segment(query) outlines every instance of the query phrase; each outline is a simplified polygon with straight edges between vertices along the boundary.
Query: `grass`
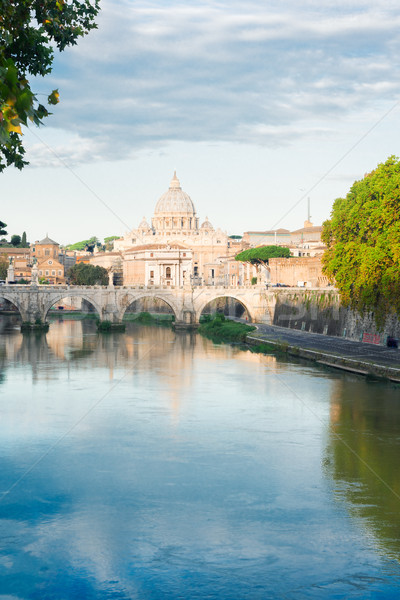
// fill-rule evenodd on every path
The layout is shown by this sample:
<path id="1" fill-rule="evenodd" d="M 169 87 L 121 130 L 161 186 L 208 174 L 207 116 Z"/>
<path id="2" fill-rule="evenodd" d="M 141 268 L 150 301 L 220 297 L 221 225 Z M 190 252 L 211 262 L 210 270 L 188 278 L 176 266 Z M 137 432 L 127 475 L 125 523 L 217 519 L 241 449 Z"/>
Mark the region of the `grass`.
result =
<path id="1" fill-rule="evenodd" d="M 36 319 L 34 323 L 26 322 L 22 322 L 21 327 L 21 332 L 25 333 L 28 332 L 47 332 L 49 328 L 49 323 L 47 322 L 43 323 L 40 319 Z"/>
<path id="2" fill-rule="evenodd" d="M 123 323 L 114 323 L 108 320 L 105 320 L 101 321 L 97 321 L 97 328 L 98 332 L 105 333 L 124 332 L 126 327 L 127 326 Z"/>
<path id="3" fill-rule="evenodd" d="M 56 319 L 61 316 L 63 320 L 73 320 L 94 319 L 94 320 L 98 319 L 98 313 L 90 313 L 75 311 L 68 312 L 58 311 L 49 311 L 48 315 L 47 315 L 49 319 Z"/>
<path id="4" fill-rule="evenodd" d="M 238 322 L 226 319 L 224 315 L 219 313 L 213 318 L 210 316 L 205 316 L 202 320 L 202 322 L 197 331 L 202 335 L 214 341 L 241 342 L 245 342 L 247 334 L 256 329 L 255 327 Z"/>
<path id="5" fill-rule="evenodd" d="M 162 313 L 156 313 L 142 312 L 138 314 L 136 313 L 129 313 L 124 315 L 124 321 L 130 321 L 138 324 L 149 325 L 153 325 L 170 326 L 174 319 L 174 315 Z"/>
<path id="6" fill-rule="evenodd" d="M 261 343 L 259 344 L 250 346 L 250 351 L 254 353 L 269 354 L 273 353 L 277 351 L 276 345 L 275 344 L 265 343 Z"/>
<path id="7" fill-rule="evenodd" d="M 259 344 L 253 345 L 249 348 L 251 352 L 265 354 L 284 354 L 299 355 L 299 348 L 295 347 L 291 347 L 289 350 L 289 346 L 287 342 L 278 339 L 275 343 L 263 342 Z"/>

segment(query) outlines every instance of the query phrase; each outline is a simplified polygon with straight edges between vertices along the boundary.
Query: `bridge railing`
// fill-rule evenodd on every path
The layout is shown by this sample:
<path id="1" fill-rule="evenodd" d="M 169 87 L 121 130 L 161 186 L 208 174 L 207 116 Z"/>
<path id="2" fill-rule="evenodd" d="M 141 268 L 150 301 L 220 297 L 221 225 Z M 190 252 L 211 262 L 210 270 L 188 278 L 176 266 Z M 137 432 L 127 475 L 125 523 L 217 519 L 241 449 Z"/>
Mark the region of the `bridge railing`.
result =
<path id="1" fill-rule="evenodd" d="M 320 287 L 279 287 L 263 284 L 253 285 L 249 283 L 240 285 L 207 285 L 190 287 L 169 285 L 151 285 L 147 286 L 143 285 L 131 286 L 126 285 L 120 286 L 100 286 L 102 285 L 88 286 L 58 285 L 44 285 L 32 286 L 28 284 L 4 284 L 0 286 L 0 297 L 1 291 L 5 292 L 18 291 L 27 291 L 40 290 L 44 292 L 49 291 L 65 291 L 67 295 L 75 290 L 83 291 L 92 290 L 116 291 L 121 290 L 149 291 L 164 290 L 172 290 L 205 289 L 209 290 L 218 289 L 243 290 L 251 290 L 258 291 L 262 290 L 278 292 L 282 293 L 294 291 L 306 292 L 311 290 L 318 291 L 325 291 L 338 292 L 334 286 Z"/>

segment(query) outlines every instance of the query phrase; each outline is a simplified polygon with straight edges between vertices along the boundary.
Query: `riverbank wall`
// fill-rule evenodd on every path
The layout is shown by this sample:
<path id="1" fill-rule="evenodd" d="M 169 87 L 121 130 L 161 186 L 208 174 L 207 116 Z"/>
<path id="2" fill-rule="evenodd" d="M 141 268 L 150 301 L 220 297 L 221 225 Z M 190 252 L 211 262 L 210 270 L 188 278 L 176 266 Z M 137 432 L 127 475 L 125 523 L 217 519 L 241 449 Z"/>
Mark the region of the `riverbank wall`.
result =
<path id="1" fill-rule="evenodd" d="M 282 340 L 273 339 L 268 335 L 256 333 L 251 333 L 246 336 L 246 342 L 251 346 L 259 346 L 265 343 L 275 348 L 279 352 L 283 352 L 287 355 L 312 361 L 318 365 L 337 369 L 354 373 L 358 375 L 371 376 L 389 380 L 400 385 L 400 368 L 386 365 L 376 362 L 358 359 L 325 352 L 321 350 L 314 350 L 307 348 L 292 345 Z"/>
<path id="2" fill-rule="evenodd" d="M 378 328 L 375 322 L 373 313 L 368 313 L 363 316 L 352 310 L 341 306 L 339 293 L 335 290 L 310 290 L 297 288 L 288 290 L 280 290 L 276 295 L 276 301 L 273 320 L 273 324 L 282 327 L 345 338 L 350 340 L 385 345 L 387 341 L 388 336 L 400 339 L 400 322 L 396 315 L 390 315 L 381 329 Z"/>

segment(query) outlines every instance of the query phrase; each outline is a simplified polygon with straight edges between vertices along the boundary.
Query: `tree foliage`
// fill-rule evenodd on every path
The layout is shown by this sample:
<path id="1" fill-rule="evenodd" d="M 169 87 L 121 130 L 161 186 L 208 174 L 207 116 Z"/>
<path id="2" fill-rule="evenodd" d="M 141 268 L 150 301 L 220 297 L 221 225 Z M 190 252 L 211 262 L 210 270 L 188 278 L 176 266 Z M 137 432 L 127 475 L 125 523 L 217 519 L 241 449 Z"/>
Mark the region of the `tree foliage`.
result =
<path id="1" fill-rule="evenodd" d="M 334 280 L 340 292 L 342 303 L 348 305 L 362 313 L 366 311 L 373 311 L 378 325 L 382 325 L 387 315 L 394 310 L 400 316 L 400 163 L 398 158 L 392 156 L 361 180 L 354 183 L 346 197 L 337 199 L 334 203 L 330 219 L 323 224 L 322 238 L 327 247 L 323 257 L 323 270 L 330 280 Z"/>
<path id="2" fill-rule="evenodd" d="M 70 283 L 73 285 L 108 285 L 108 273 L 106 269 L 102 267 L 88 264 L 81 263 L 75 265 L 70 269 L 69 274 Z"/>
<path id="3" fill-rule="evenodd" d="M 21 242 L 21 236 L 16 234 L 15 234 L 11 236 L 11 238 L 10 242 L 12 246 L 16 247 L 20 246 Z"/>
<path id="4" fill-rule="evenodd" d="M 263 246 L 249 249 L 241 252 L 235 256 L 235 260 L 242 262 L 248 262 L 254 265 L 267 265 L 270 258 L 280 258 L 278 257 L 289 258 L 290 256 L 290 252 L 289 248 L 273 245 Z"/>
<path id="5" fill-rule="evenodd" d="M 114 246 L 114 240 L 118 239 L 121 237 L 119 236 L 110 236 L 104 238 L 104 249 L 107 251 L 112 251 Z"/>
<path id="6" fill-rule="evenodd" d="M 5 228 L 7 227 L 7 224 L 1 221 L 0 222 L 0 235 L 7 235 L 7 232 Z"/>
<path id="7" fill-rule="evenodd" d="M 67 246 L 66 247 L 67 250 L 78 251 L 83 251 L 89 247 L 90 247 L 94 248 L 99 242 L 97 237 L 95 236 L 94 236 L 90 238 L 89 239 L 74 243 Z"/>
<path id="8" fill-rule="evenodd" d="M 25 150 L 23 146 L 21 125 L 28 125 L 29 121 L 37 125 L 42 124 L 44 118 L 50 114 L 48 110 L 37 98 L 31 88 L 28 78 L 32 76 L 44 76 L 51 72 L 55 48 L 62 52 L 67 46 L 76 44 L 79 37 L 83 36 L 96 26 L 94 19 L 99 10 L 99 0 L 17 0 L 0 0 L 0 172 L 12 164 L 21 170 L 27 163 L 24 159 Z M 58 103 L 59 95 L 58 90 L 54 90 L 47 96 L 47 105 L 54 105 Z"/>
<path id="9" fill-rule="evenodd" d="M 5 280 L 7 276 L 7 271 L 9 264 L 9 262 L 7 256 L 3 254 L 4 255 L 0 255 L 0 280 Z"/>

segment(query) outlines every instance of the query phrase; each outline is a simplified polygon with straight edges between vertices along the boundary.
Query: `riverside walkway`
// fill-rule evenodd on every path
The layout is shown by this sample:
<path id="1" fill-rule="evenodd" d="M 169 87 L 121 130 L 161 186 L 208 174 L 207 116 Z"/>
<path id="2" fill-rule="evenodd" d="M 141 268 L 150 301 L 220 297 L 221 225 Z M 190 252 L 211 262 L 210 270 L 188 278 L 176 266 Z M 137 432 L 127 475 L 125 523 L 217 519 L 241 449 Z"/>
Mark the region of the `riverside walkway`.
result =
<path id="1" fill-rule="evenodd" d="M 294 355 L 313 360 L 321 364 L 354 372 L 359 374 L 381 376 L 400 383 L 400 349 L 354 341 L 342 338 L 307 332 L 270 325 L 257 324 L 257 330 L 247 336 L 249 343 L 254 344 L 265 342 L 276 344 L 283 342 L 288 344 L 288 353 Z"/>

